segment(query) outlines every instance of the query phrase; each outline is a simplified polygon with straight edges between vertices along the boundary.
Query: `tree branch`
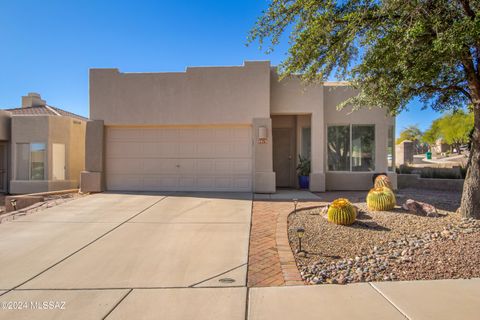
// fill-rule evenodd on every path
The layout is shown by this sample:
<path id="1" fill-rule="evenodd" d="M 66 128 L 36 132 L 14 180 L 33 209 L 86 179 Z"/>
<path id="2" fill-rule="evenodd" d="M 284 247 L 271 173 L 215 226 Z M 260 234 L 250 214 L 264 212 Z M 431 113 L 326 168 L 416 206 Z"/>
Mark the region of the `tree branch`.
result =
<path id="1" fill-rule="evenodd" d="M 459 0 L 459 2 L 463 8 L 465 12 L 466 15 L 471 18 L 472 22 L 475 19 L 476 15 L 475 13 L 470 6 L 469 0 Z"/>
<path id="2" fill-rule="evenodd" d="M 453 91 L 457 91 L 463 94 L 470 100 L 472 100 L 472 98 L 469 92 L 464 88 L 458 85 L 452 85 L 444 87 L 441 87 L 429 85 L 423 85 L 419 87 L 420 90 L 424 90 L 428 92 L 433 92 L 437 91 L 444 92 Z"/>
<path id="3" fill-rule="evenodd" d="M 480 79 L 479 79 L 477 70 L 476 70 L 470 53 L 469 52 L 469 56 L 462 59 L 462 64 L 464 68 L 469 88 L 470 88 L 471 100 L 474 103 L 479 103 L 480 101 Z"/>

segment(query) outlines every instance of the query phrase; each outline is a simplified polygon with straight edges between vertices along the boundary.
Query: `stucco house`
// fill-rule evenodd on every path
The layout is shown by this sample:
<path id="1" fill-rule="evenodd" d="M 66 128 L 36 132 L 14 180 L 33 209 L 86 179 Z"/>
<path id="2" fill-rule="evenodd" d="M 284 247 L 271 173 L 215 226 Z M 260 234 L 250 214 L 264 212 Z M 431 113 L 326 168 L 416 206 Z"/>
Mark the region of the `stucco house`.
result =
<path id="1" fill-rule="evenodd" d="M 30 93 L 22 98 L 22 105 L 18 108 L 0 110 L 0 192 L 15 194 L 21 194 L 43 192 L 79 188 L 80 171 L 84 170 L 85 156 L 85 144 L 86 118 L 49 105 L 36 93 Z"/>
<path id="2" fill-rule="evenodd" d="M 296 167 L 299 153 L 311 159 L 310 190 L 319 192 L 327 190 L 363 190 L 371 187 L 373 173 L 388 173 L 395 184 L 393 137 L 395 119 L 380 109 L 336 110 L 337 104 L 356 93 L 347 83 L 327 82 L 307 86 L 295 77 L 279 81 L 277 71 L 268 61 L 245 62 L 243 66 L 215 67 L 188 67 L 185 72 L 149 73 L 123 73 L 116 69 L 90 69 L 90 120 L 87 124 L 86 153 L 86 170 L 81 177 L 81 188 L 86 191 L 120 190 L 125 191 L 239 191 L 263 193 L 274 193 L 278 187 L 297 188 Z"/>

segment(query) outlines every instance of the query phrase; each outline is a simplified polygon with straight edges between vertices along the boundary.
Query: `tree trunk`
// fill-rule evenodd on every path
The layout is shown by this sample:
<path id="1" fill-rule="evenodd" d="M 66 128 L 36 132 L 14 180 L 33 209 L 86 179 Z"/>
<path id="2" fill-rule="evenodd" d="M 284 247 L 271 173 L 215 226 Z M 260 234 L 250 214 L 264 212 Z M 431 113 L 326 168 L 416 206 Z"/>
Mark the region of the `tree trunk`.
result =
<path id="1" fill-rule="evenodd" d="M 466 174 L 460 208 L 460 211 L 463 217 L 480 219 L 480 102 L 474 104 L 473 113 L 474 111 L 474 129 L 471 146 L 468 169 Z"/>

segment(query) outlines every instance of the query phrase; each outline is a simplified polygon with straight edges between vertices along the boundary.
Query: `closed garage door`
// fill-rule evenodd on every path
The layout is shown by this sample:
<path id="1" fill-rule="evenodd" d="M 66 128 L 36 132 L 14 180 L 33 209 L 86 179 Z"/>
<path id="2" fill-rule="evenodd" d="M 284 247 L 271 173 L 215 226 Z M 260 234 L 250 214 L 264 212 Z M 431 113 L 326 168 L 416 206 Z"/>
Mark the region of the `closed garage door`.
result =
<path id="1" fill-rule="evenodd" d="M 106 136 L 106 182 L 108 190 L 141 191 L 252 191 L 252 144 L 250 127 L 190 128 L 133 128 L 107 127 Z"/>

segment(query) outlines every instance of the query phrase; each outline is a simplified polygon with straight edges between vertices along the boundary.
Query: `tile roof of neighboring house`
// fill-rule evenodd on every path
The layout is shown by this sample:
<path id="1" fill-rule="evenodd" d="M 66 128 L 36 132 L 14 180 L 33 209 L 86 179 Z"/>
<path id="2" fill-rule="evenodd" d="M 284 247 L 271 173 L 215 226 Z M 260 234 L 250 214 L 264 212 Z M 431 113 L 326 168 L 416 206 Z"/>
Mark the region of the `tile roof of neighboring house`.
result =
<path id="1" fill-rule="evenodd" d="M 45 115 L 62 116 L 66 116 L 78 119 L 78 120 L 87 121 L 88 119 L 82 116 L 51 106 L 45 105 L 47 106 L 22 107 L 18 108 L 6 109 L 4 110 L 9 112 L 13 115 Z"/>

